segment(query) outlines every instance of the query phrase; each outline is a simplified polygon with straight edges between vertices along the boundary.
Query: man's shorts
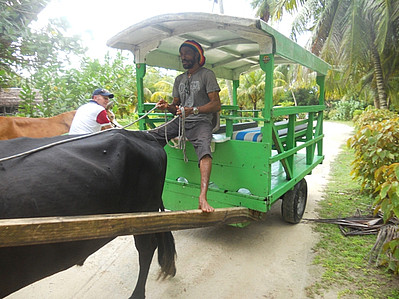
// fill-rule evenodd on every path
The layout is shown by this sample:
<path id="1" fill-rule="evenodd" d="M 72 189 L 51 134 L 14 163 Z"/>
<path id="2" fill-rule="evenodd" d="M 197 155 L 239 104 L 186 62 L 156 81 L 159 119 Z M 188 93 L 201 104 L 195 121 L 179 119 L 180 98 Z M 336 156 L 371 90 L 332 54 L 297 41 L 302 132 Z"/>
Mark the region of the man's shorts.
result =
<path id="1" fill-rule="evenodd" d="M 193 146 L 198 157 L 198 163 L 206 155 L 212 156 L 211 149 L 212 133 L 213 127 L 211 123 L 204 120 L 202 121 L 197 121 L 191 122 L 186 121 L 185 126 L 185 133 L 186 137 L 190 142 Z M 148 132 L 154 136 L 162 146 L 166 146 L 166 139 L 169 141 L 179 135 L 179 122 L 182 118 L 178 117 L 171 121 Z M 166 132 L 167 138 L 164 137 Z"/>

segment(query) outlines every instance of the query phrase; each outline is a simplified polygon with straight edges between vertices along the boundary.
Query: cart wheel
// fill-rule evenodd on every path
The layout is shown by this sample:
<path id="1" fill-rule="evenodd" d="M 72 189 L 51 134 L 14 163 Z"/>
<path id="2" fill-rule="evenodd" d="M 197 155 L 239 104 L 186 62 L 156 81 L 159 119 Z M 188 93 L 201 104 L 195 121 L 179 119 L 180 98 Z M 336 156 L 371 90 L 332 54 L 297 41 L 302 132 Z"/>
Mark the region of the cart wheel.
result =
<path id="1" fill-rule="evenodd" d="M 300 222 L 304 213 L 306 205 L 307 199 L 307 184 L 305 179 L 303 179 L 294 186 L 293 190 L 290 190 L 283 195 L 282 200 L 281 211 L 284 221 L 295 224 Z"/>

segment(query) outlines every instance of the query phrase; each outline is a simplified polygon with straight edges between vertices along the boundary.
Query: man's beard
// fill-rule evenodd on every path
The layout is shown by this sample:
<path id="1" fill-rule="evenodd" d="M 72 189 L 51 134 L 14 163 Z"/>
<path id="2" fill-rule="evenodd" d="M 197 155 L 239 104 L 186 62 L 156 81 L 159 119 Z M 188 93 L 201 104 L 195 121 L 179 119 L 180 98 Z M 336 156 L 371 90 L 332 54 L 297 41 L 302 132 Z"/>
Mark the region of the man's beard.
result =
<path id="1" fill-rule="evenodd" d="M 184 60 L 183 62 L 182 60 L 183 68 L 186 69 L 191 69 L 194 65 L 194 63 L 195 65 L 194 60 Z"/>

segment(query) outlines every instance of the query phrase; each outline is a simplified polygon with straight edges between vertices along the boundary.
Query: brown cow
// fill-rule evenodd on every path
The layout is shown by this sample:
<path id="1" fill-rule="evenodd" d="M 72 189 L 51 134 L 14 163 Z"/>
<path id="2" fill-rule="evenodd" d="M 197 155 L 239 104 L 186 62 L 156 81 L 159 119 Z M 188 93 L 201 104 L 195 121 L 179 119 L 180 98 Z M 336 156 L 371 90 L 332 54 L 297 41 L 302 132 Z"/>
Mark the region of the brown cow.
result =
<path id="1" fill-rule="evenodd" d="M 36 138 L 51 137 L 68 133 L 72 121 L 76 111 L 75 109 L 74 111 L 66 112 L 53 117 L 45 118 L 10 117 L 0 117 L 0 140 L 6 140 L 21 137 L 29 137 Z"/>
<path id="2" fill-rule="evenodd" d="M 21 137 L 25 137 L 38 138 L 58 136 L 69 132 L 70 127 L 74 116 L 77 110 L 66 112 L 53 117 L 45 118 L 12 117 L 4 117 L 0 116 L 0 140 L 6 140 Z M 116 121 L 114 113 L 109 109 L 113 106 L 109 106 L 107 109 L 107 114 L 114 128 L 122 128 L 122 126 Z"/>

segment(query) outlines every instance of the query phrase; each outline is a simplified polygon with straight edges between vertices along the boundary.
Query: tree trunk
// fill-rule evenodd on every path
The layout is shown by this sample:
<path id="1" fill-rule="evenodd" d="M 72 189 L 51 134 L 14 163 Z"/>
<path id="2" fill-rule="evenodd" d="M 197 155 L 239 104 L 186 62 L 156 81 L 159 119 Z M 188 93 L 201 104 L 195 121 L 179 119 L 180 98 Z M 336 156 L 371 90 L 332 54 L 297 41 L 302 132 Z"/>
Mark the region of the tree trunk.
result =
<path id="1" fill-rule="evenodd" d="M 374 74 L 376 82 L 379 106 L 380 109 L 388 109 L 387 100 L 387 94 L 385 89 L 384 78 L 379 54 L 377 48 L 374 43 L 371 46 L 372 58 L 374 66 Z"/>
<path id="2" fill-rule="evenodd" d="M 380 109 L 380 103 L 378 97 L 378 93 L 376 89 L 374 88 L 372 88 L 373 92 L 373 97 L 374 107 L 378 109 Z"/>
<path id="3" fill-rule="evenodd" d="M 297 103 L 295 95 L 292 89 L 291 90 L 291 91 L 293 98 L 295 106 L 298 106 Z"/>

